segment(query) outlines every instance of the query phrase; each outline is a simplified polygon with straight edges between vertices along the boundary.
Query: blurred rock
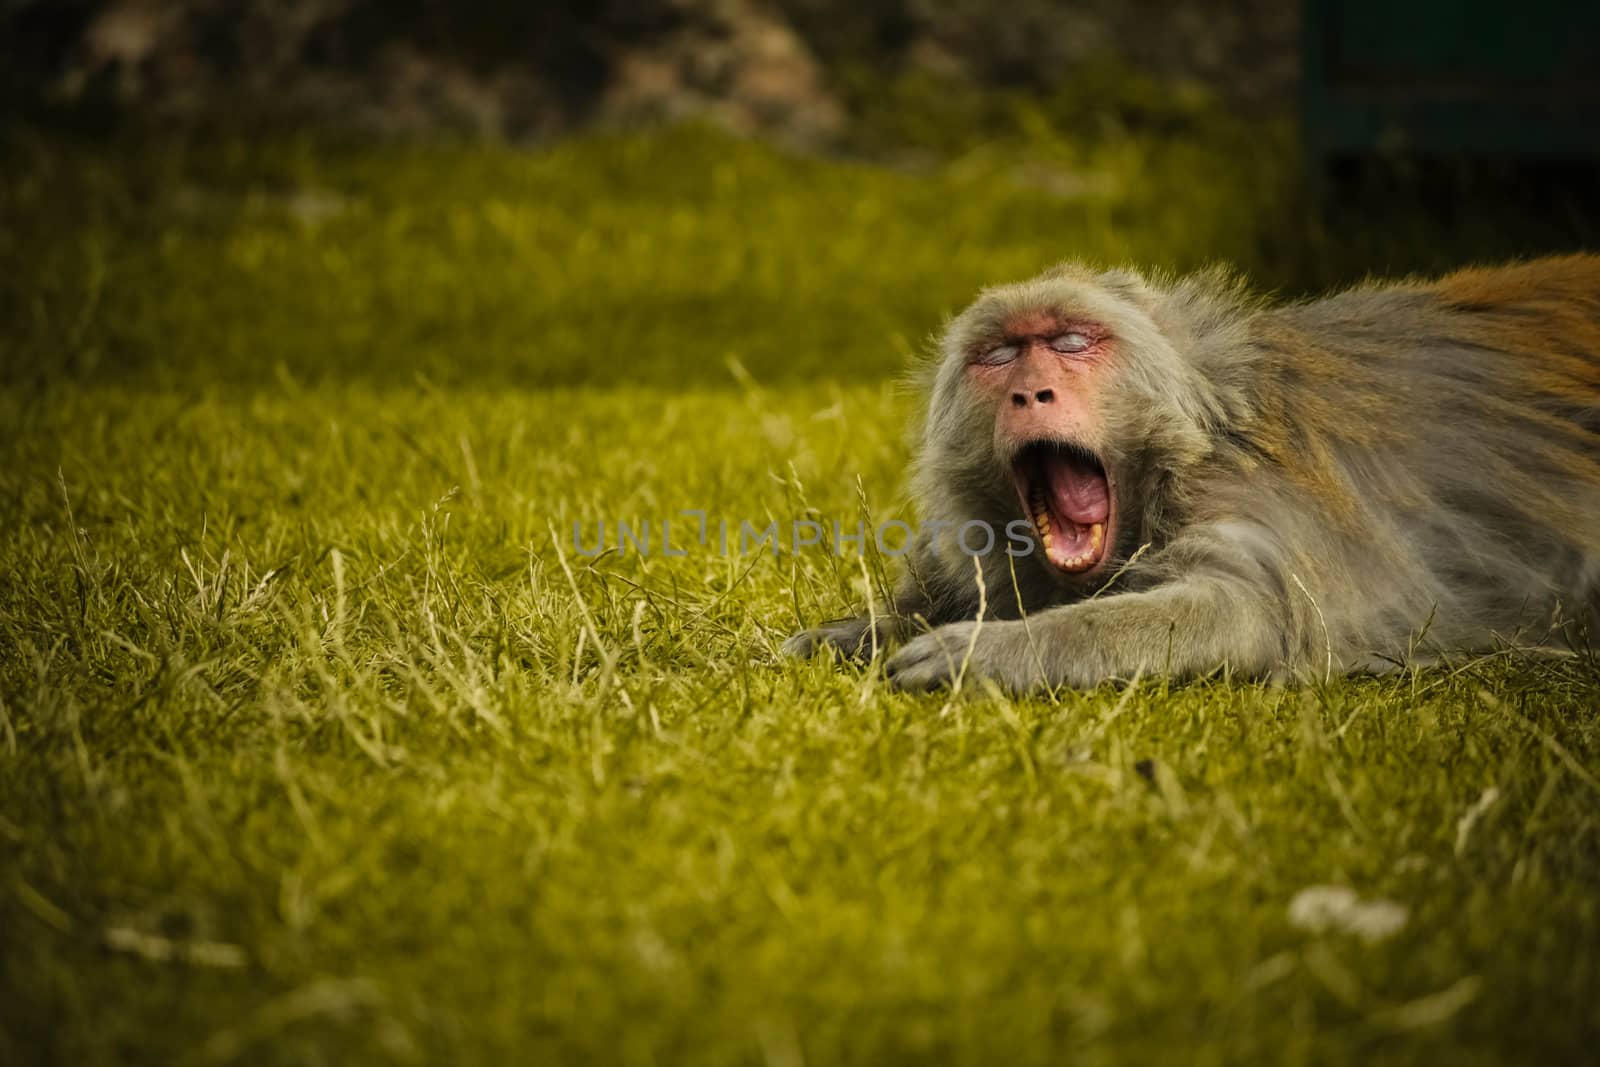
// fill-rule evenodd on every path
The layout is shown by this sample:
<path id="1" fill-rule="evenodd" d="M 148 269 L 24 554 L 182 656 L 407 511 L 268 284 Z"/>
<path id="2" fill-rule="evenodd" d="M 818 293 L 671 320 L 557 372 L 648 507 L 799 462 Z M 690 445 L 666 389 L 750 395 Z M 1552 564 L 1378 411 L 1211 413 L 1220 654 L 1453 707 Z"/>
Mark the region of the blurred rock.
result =
<path id="1" fill-rule="evenodd" d="M 603 98 L 600 112 L 608 118 L 624 121 L 708 117 L 740 133 L 774 133 L 803 142 L 823 142 L 837 133 L 843 122 L 843 110 L 825 86 L 822 72 L 806 45 L 782 18 L 757 4 L 740 0 L 683 0 L 678 5 L 683 21 L 656 41 L 620 45 L 613 54 L 612 81 Z"/>
<path id="2" fill-rule="evenodd" d="M 428 2 L 387 9 L 375 0 L 237 0 L 110 0 L 85 6 L 79 28 L 66 30 L 45 88 L 59 101 L 74 102 L 98 98 L 161 116 L 203 116 L 227 109 L 310 118 L 387 132 L 415 132 L 438 128 L 514 137 L 557 134 L 590 122 L 626 124 L 702 116 L 743 133 L 779 135 L 809 145 L 835 134 L 844 116 L 810 50 L 780 15 L 755 0 L 652 0 L 623 4 L 541 4 L 520 12 L 479 3 L 475 14 Z M 26 23 L 37 5 L 25 3 L 8 21 Z"/>
<path id="3" fill-rule="evenodd" d="M 0 0 L 0 82 L 8 95 L 71 103 L 100 102 L 152 117 L 231 118 L 275 115 L 398 133 L 445 129 L 516 138 L 552 136 L 594 123 L 629 125 L 699 116 L 742 133 L 776 136 L 808 146 L 832 143 L 855 114 L 884 102 L 882 90 L 910 71 L 952 91 L 1001 89 L 1039 97 L 1140 84 L 1154 105 L 1200 91 L 1243 106 L 1284 106 L 1294 86 L 1298 5 L 1262 0 L 1167 5 L 1148 0 L 1016 0 L 1001 7 L 979 0 L 548 0 L 530 4 L 469 0 Z"/>

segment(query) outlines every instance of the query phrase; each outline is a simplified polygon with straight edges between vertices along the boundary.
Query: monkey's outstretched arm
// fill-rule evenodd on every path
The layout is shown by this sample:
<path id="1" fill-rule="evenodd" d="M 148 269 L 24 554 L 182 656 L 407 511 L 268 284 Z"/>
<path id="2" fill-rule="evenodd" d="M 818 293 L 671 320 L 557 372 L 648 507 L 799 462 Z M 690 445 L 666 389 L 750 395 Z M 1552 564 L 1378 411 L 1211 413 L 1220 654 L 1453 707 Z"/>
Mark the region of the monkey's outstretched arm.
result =
<path id="1" fill-rule="evenodd" d="M 1225 666 L 1244 676 L 1263 676 L 1284 666 L 1287 658 L 1286 627 L 1281 606 L 1227 576 L 1195 575 L 1147 590 L 1053 608 L 1020 621 L 961 622 L 940 626 L 908 642 L 886 662 L 889 682 L 903 689 L 927 689 L 949 684 L 965 669 L 967 677 L 989 677 L 1005 688 L 1020 693 L 1044 685 L 1089 688 L 1109 679 L 1128 679 L 1141 672 L 1188 678 Z"/>

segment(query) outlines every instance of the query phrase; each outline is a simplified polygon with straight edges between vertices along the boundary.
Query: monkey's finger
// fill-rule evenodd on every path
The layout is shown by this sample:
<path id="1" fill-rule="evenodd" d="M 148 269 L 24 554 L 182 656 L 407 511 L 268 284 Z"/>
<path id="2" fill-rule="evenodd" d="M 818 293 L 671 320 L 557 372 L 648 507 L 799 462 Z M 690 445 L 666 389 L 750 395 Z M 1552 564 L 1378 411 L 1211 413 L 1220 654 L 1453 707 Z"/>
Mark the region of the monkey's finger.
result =
<path id="1" fill-rule="evenodd" d="M 785 639 L 781 646 L 781 650 L 784 655 L 802 659 L 809 658 L 818 652 L 823 644 L 820 630 L 812 629 L 796 633 Z"/>
<path id="2" fill-rule="evenodd" d="M 886 680 L 896 688 L 909 691 L 925 691 L 951 684 L 959 662 L 958 653 L 953 653 L 949 642 L 943 641 L 937 634 L 926 634 L 909 643 L 891 658 L 885 666 Z"/>
<path id="3" fill-rule="evenodd" d="M 809 658 L 825 652 L 842 659 L 863 660 L 870 658 L 873 652 L 868 622 L 858 619 L 846 619 L 833 622 L 795 634 L 783 643 L 782 650 L 785 654 L 799 658 Z"/>

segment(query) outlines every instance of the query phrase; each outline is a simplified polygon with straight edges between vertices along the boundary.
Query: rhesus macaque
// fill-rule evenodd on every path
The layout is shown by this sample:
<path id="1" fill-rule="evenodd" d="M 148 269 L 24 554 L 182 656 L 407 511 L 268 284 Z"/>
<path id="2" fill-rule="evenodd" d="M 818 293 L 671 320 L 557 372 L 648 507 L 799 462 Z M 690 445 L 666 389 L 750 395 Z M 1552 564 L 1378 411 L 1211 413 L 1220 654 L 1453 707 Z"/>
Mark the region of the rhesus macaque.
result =
<path id="1" fill-rule="evenodd" d="M 1186 678 L 1225 669 L 1237 677 L 1316 676 L 1422 662 L 1443 652 L 1573 639 L 1596 622 L 1600 587 L 1600 256 L 1577 255 L 1350 290 L 1313 302 L 1270 308 L 1220 271 L 1173 281 L 1064 265 L 1027 282 L 990 289 L 950 324 L 929 381 L 931 396 L 913 484 L 925 527 L 943 525 L 913 548 L 892 609 L 878 620 L 846 619 L 795 635 L 784 647 L 797 656 L 828 649 L 856 656 L 896 643 L 884 672 L 900 688 L 946 685 L 962 672 L 1017 690 L 1060 685 L 1084 687 L 1145 672 Z M 1000 532 L 994 551 L 971 555 L 956 543 L 959 527 L 976 519 Z M 1015 521 L 1026 540 L 1013 556 L 1003 531 Z"/>

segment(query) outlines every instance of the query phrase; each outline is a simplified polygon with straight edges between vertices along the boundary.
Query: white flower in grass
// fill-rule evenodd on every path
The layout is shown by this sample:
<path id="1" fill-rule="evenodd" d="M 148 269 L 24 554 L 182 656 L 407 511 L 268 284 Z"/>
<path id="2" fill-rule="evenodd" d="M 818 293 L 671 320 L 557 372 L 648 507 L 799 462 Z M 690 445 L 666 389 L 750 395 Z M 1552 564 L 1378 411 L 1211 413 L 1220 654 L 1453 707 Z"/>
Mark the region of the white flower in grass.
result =
<path id="1" fill-rule="evenodd" d="M 1335 931 L 1352 934 L 1372 944 L 1390 938 L 1404 928 L 1408 918 L 1408 909 L 1402 905 L 1386 899 L 1363 900 L 1354 890 L 1343 886 L 1320 885 L 1307 887 L 1297 892 L 1288 907 L 1288 918 L 1294 926 L 1315 933 Z"/>

